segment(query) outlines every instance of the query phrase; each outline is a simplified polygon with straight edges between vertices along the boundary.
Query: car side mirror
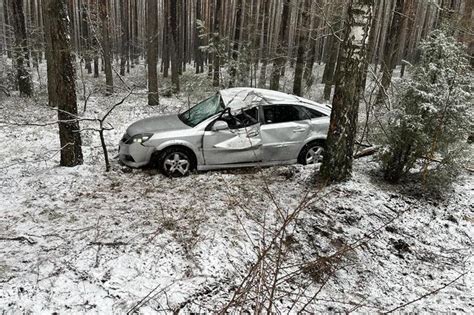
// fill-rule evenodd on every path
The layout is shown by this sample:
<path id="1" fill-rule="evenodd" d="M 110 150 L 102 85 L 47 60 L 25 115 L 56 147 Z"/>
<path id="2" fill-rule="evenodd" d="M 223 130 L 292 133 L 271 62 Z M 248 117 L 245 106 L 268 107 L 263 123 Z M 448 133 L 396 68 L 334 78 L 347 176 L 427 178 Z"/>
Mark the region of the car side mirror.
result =
<path id="1" fill-rule="evenodd" d="M 219 131 L 229 129 L 228 123 L 222 120 L 217 120 L 213 125 L 211 129 L 213 131 Z"/>

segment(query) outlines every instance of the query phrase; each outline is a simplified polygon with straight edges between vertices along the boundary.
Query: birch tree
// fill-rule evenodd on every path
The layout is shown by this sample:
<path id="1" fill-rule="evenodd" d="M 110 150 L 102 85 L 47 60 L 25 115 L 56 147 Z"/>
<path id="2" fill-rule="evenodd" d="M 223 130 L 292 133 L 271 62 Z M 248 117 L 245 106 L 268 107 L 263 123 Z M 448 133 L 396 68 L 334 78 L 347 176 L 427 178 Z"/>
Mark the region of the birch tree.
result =
<path id="1" fill-rule="evenodd" d="M 366 44 L 368 36 L 373 4 L 373 0 L 349 0 L 344 26 L 344 40 L 342 44 L 337 64 L 335 86 L 330 123 L 327 140 L 327 146 L 321 167 L 321 174 L 324 180 L 331 182 L 345 180 L 349 178 L 352 172 L 353 150 L 356 134 L 360 92 L 366 54 Z"/>

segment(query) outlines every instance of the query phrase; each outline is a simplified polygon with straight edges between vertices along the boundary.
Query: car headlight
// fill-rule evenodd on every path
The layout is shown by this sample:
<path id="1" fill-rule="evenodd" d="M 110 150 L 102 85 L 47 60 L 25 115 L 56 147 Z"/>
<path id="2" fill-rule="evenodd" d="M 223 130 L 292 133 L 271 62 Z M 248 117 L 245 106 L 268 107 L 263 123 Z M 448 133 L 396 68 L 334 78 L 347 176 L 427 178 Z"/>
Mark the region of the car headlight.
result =
<path id="1" fill-rule="evenodd" d="M 143 143 L 150 139 L 153 135 L 154 134 L 145 133 L 147 134 L 139 134 L 132 137 L 126 142 L 127 144 L 138 143 Z"/>

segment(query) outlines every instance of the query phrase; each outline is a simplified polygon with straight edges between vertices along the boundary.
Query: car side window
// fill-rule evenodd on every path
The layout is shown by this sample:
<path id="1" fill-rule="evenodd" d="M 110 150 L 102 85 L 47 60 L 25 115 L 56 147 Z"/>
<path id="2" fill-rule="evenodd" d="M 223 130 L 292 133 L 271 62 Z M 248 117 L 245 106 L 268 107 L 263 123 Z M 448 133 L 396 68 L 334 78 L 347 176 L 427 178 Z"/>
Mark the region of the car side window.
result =
<path id="1" fill-rule="evenodd" d="M 305 107 L 306 112 L 307 111 L 310 118 L 314 118 L 325 117 L 326 115 L 314 109 Z"/>
<path id="2" fill-rule="evenodd" d="M 232 115 L 226 113 L 219 119 L 226 121 L 230 129 L 238 129 L 248 127 L 258 123 L 258 107 L 254 107 L 249 109 L 244 110 Z"/>
<path id="3" fill-rule="evenodd" d="M 264 118 L 264 122 L 267 124 L 281 123 L 294 121 L 298 121 L 308 119 L 308 113 L 305 112 L 304 109 L 299 106 L 293 105 L 273 105 L 269 106 L 263 106 Z"/>

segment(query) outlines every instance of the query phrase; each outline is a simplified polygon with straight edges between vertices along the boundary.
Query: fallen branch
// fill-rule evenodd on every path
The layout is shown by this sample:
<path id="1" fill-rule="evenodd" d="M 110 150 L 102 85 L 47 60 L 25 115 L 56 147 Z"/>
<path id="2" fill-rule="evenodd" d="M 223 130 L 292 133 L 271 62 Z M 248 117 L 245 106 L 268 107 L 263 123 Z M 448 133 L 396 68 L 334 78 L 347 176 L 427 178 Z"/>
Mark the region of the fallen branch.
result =
<path id="1" fill-rule="evenodd" d="M 7 96 L 11 96 L 11 95 L 7 87 L 0 85 L 0 90 Z"/>
<path id="2" fill-rule="evenodd" d="M 357 159 L 363 157 L 370 156 L 374 154 L 378 151 L 380 147 L 378 146 L 373 146 L 361 150 L 354 154 L 354 159 Z"/>
<path id="3" fill-rule="evenodd" d="M 112 247 L 125 246 L 129 244 L 121 241 L 115 242 L 106 242 L 94 241 L 89 243 L 91 245 L 108 246 Z"/>
<path id="4" fill-rule="evenodd" d="M 16 237 L 0 237 L 0 240 L 5 241 L 15 241 L 26 242 L 31 245 L 36 244 L 37 242 L 28 238 L 24 236 L 18 236 Z"/>

